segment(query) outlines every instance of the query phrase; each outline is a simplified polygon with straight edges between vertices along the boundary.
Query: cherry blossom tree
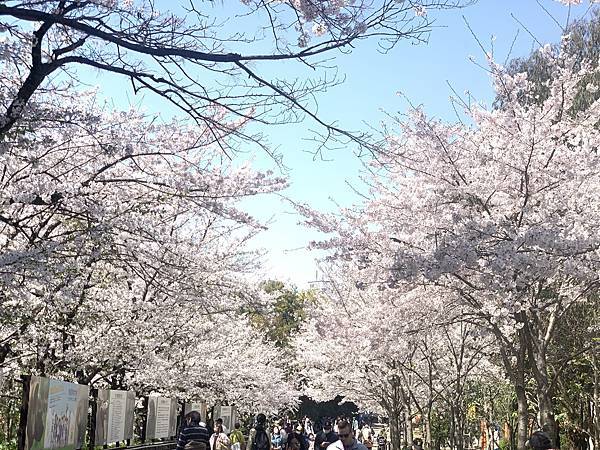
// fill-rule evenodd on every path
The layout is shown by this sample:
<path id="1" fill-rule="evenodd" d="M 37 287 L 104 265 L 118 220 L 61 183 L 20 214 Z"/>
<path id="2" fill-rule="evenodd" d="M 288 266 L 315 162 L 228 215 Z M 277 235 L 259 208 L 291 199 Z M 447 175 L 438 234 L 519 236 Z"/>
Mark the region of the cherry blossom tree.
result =
<path id="1" fill-rule="evenodd" d="M 595 79 L 597 70 L 585 62 L 575 71 L 572 59 L 563 53 L 554 55 L 548 46 L 541 49 L 553 72 L 548 82 L 548 97 L 542 102 L 522 101 L 535 92 L 525 73 L 509 74 L 500 66 L 490 63 L 495 88 L 505 99 L 502 109 L 487 110 L 480 106 L 464 107 L 472 126 L 461 123 L 448 124 L 427 117 L 420 108 L 412 109 L 409 120 L 397 119 L 397 131 L 387 130 L 388 151 L 371 165 L 370 196 L 364 204 L 342 212 L 342 218 L 318 213 L 308 213 L 310 224 L 337 236 L 316 246 L 335 249 L 334 257 L 350 261 L 364 270 L 363 283 L 375 284 L 384 289 L 405 290 L 421 284 L 445 289 L 450 299 L 459 299 L 463 316 L 495 336 L 498 351 L 519 399 L 519 448 L 523 448 L 527 437 L 527 399 L 525 393 L 525 370 L 529 363 L 535 380 L 540 423 L 556 436 L 552 395 L 556 378 L 547 367 L 547 351 L 555 336 L 556 325 L 573 304 L 584 302 L 598 287 L 599 226 L 598 127 L 600 103 L 597 99 L 582 111 L 571 108 L 583 81 Z M 586 89 L 598 89 L 591 82 Z"/>
<path id="2" fill-rule="evenodd" d="M 132 384 L 147 391 L 149 387 L 190 399 L 199 398 L 205 399 L 210 404 L 221 402 L 236 405 L 237 409 L 243 413 L 255 413 L 259 411 L 275 414 L 285 407 L 291 408 L 297 405 L 299 394 L 294 385 L 294 380 L 286 376 L 284 364 L 279 349 L 264 339 L 264 334 L 258 331 L 244 318 L 221 314 L 203 322 L 193 322 L 186 325 L 186 336 L 175 349 L 171 348 L 157 356 L 150 359 L 140 359 L 140 367 L 132 373 Z M 156 371 L 157 366 L 166 368 L 162 371 Z"/>
<path id="3" fill-rule="evenodd" d="M 96 94 L 67 90 L 50 94 L 38 92 L 30 99 L 28 116 L 19 119 L 5 136 L 0 157 L 2 169 L 0 203 L 0 321 L 0 366 L 10 377 L 21 371 L 57 376 L 85 383 L 106 383 L 114 387 L 138 386 L 141 391 L 174 389 L 166 375 L 177 368 L 192 381 L 201 377 L 200 355 L 206 365 L 211 358 L 204 350 L 211 340 L 239 342 L 245 335 L 234 327 L 215 327 L 215 320 L 244 324 L 245 311 L 266 301 L 254 285 L 252 273 L 259 266 L 259 254 L 246 248 L 247 242 L 265 227 L 236 206 L 243 197 L 280 191 L 287 181 L 268 173 L 255 172 L 246 164 L 223 163 L 222 152 L 211 131 L 176 121 L 164 123 L 135 111 L 116 111 L 98 104 Z M 205 396 L 227 391 L 227 397 L 247 406 L 252 402 L 272 408 L 289 403 L 291 395 L 266 389 L 246 371 L 237 376 L 223 377 L 219 390 L 204 385 Z M 177 357 L 191 354 L 174 351 L 182 346 L 196 352 L 195 362 L 185 371 Z M 20 81 L 9 69 L 4 74 L 3 95 L 12 90 Z M 268 381 L 277 380 L 285 391 L 282 372 L 275 366 Z M 252 350 L 269 355 L 270 347 L 258 340 Z M 223 363 L 212 371 L 226 370 L 227 352 L 214 359 Z M 149 382 L 148 373 L 155 371 L 165 376 Z M 243 386 L 256 386 L 245 391 L 248 397 L 242 400 Z M 256 354 L 240 353 L 249 359 Z M 229 127 L 243 127 L 243 121 Z"/>
<path id="4" fill-rule="evenodd" d="M 425 429 L 424 437 L 427 448 L 432 448 L 431 418 L 435 411 L 445 410 L 448 405 L 456 420 L 464 408 L 464 396 L 465 384 L 486 373 L 490 367 L 481 363 L 490 344 L 489 337 L 482 336 L 474 326 L 461 320 L 458 315 L 443 309 L 447 305 L 439 296 L 444 290 L 418 287 L 402 292 L 364 283 L 363 270 L 352 270 L 352 264 L 343 263 L 328 266 L 329 277 L 323 292 L 324 297 L 304 328 L 304 333 L 296 339 L 297 349 L 311 348 L 311 352 L 303 352 L 307 366 L 305 371 L 307 395 L 320 400 L 343 396 L 345 401 L 352 401 L 365 410 L 376 411 L 386 416 L 390 423 L 392 449 L 402 448 L 403 443 L 411 447 L 413 421 L 420 417 Z M 463 448 L 462 439 L 464 428 L 459 426 L 456 440 L 449 442 L 454 448 Z"/>
<path id="5" fill-rule="evenodd" d="M 261 136 L 231 125 L 238 121 L 253 121 L 259 124 L 293 123 L 307 116 L 321 128 L 324 141 L 341 137 L 365 143 L 366 136 L 347 132 L 333 120 L 319 117 L 312 96 L 340 82 L 323 61 L 340 52 L 348 52 L 362 40 L 377 39 L 384 50 L 389 50 L 402 40 L 425 41 L 433 23 L 426 12 L 458 6 L 463 0 L 414 0 L 403 2 L 388 0 L 348 2 L 340 1 L 290 1 L 272 2 L 245 0 L 238 4 L 239 13 L 220 17 L 215 6 L 193 1 L 170 5 L 176 12 L 160 11 L 152 0 L 100 0 L 78 1 L 57 0 L 53 1 L 7 1 L 0 5 L 1 29 L 4 35 L 2 55 L 18 66 L 21 77 L 19 85 L 7 98 L 0 128 L 0 135 L 5 134 L 20 117 L 29 115 L 28 108 L 34 91 L 48 89 L 48 81 L 54 78 L 77 77 L 76 68 L 85 67 L 113 74 L 130 83 L 135 92 L 148 91 L 160 97 L 185 113 L 210 133 L 226 152 L 238 150 L 230 141 L 221 139 L 223 134 L 232 135 L 247 143 L 264 144 Z M 284 64 L 295 63 L 298 73 L 317 70 L 316 78 L 305 80 L 301 74 L 295 79 L 270 77 L 267 73 Z M 256 21 L 258 30 L 245 31 L 250 20 Z"/>

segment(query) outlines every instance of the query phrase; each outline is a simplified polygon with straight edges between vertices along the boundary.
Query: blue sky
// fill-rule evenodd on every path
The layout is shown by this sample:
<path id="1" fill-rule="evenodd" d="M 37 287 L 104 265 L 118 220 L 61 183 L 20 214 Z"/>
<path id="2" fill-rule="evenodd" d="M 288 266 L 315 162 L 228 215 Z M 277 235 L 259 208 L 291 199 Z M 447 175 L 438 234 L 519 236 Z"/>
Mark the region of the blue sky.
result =
<path id="1" fill-rule="evenodd" d="M 408 103 L 396 93 L 400 91 L 414 104 L 422 104 L 428 115 L 451 121 L 456 119 L 449 98 L 452 94 L 449 84 L 459 93 L 467 91 L 481 103 L 489 104 L 493 98 L 490 80 L 485 70 L 471 61 L 472 56 L 481 66 L 486 66 L 485 56 L 466 24 L 465 19 L 487 51 L 493 51 L 496 62 L 504 62 L 518 32 L 511 56 L 524 56 L 538 47 L 529 31 L 542 43 L 559 41 L 562 31 L 535 0 L 482 0 L 467 8 L 430 13 L 436 20 L 436 27 L 431 34 L 428 44 L 414 45 L 409 42 L 400 42 L 395 49 L 387 54 L 378 53 L 375 41 L 360 43 L 351 54 L 337 54 L 334 63 L 346 82 L 318 96 L 318 112 L 325 121 L 337 120 L 340 126 L 354 130 L 364 128 L 363 121 L 378 129 L 388 113 L 403 113 Z M 326 161 L 313 157 L 314 144 L 306 140 L 317 125 L 308 119 L 301 123 L 264 129 L 270 142 L 283 153 L 291 185 L 284 194 L 295 201 L 307 203 L 317 209 L 335 211 L 336 205 L 347 206 L 359 200 L 347 183 L 360 187 L 359 176 L 361 164 L 351 147 L 327 152 Z M 261 276 L 287 281 L 303 288 L 315 278 L 316 266 L 313 261 L 315 254 L 305 249 L 308 241 L 320 238 L 315 232 L 298 225 L 299 218 L 293 213 L 293 208 L 279 197 L 264 197 L 244 201 L 243 206 L 252 214 L 261 219 L 270 221 L 269 229 L 256 239 L 253 246 L 266 249 L 265 273 Z M 267 78 L 305 76 L 306 71 L 298 72 L 298 66 L 285 63 L 263 63 L 252 66 Z M 566 23 L 568 8 L 554 0 L 538 0 L 561 24 Z M 224 17 L 242 11 L 243 6 L 235 0 L 211 3 L 214 12 Z M 165 104 L 148 94 L 141 101 L 128 94 L 129 99 L 151 111 L 164 111 Z M 274 167 L 274 163 L 264 154 L 240 154 L 239 159 L 251 158 L 261 168 Z M 572 8 L 570 18 L 583 16 L 590 4 L 585 0 L 582 5 Z M 244 19 L 243 27 L 249 29 L 261 25 Z M 161 1 L 158 7 L 173 6 L 171 2 Z M 104 89 L 105 95 L 111 96 L 113 89 Z M 527 32 L 511 15 L 527 27 Z"/>

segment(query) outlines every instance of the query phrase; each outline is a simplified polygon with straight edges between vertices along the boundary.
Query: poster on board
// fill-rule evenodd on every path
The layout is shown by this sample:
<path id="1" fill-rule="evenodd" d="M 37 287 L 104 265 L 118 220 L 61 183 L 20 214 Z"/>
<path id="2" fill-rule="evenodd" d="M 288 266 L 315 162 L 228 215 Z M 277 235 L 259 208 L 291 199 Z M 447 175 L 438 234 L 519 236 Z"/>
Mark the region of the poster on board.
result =
<path id="1" fill-rule="evenodd" d="M 230 406 L 220 406 L 220 417 L 223 421 L 223 426 L 224 430 L 223 431 L 227 433 L 231 431 L 232 429 L 232 412 L 233 408 Z"/>
<path id="2" fill-rule="evenodd" d="M 32 376 L 30 380 L 29 401 L 25 441 L 25 450 L 71 450 L 80 449 L 84 445 L 89 401 L 89 386 L 82 385 L 40 377 Z"/>
<path id="3" fill-rule="evenodd" d="M 201 421 L 206 423 L 207 409 L 207 403 L 204 401 L 193 400 L 190 402 L 186 402 L 184 408 L 184 413 L 187 414 L 192 411 L 196 411 L 200 413 Z"/>
<path id="4" fill-rule="evenodd" d="M 147 424 L 146 429 L 146 439 L 154 439 L 167 438 L 176 435 L 177 417 L 177 400 L 165 397 L 150 396 L 148 399 Z"/>
<path id="5" fill-rule="evenodd" d="M 96 445 L 103 445 L 127 440 L 133 438 L 133 428 L 135 405 L 135 392 L 122 390 L 103 390 L 98 390 L 97 399 L 95 433 L 95 441 Z"/>
<path id="6" fill-rule="evenodd" d="M 95 430 L 95 445 L 104 445 L 108 443 L 107 437 L 108 429 L 109 400 L 109 395 L 110 391 L 108 390 L 99 389 L 97 394 L 96 401 Z"/>

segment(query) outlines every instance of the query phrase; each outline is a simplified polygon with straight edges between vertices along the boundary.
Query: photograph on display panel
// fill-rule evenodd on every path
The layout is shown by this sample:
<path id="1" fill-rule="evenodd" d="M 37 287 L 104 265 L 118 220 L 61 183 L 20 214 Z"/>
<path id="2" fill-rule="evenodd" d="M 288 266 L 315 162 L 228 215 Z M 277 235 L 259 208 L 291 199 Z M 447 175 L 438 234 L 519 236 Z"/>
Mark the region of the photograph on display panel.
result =
<path id="1" fill-rule="evenodd" d="M 25 450 L 73 450 L 82 448 L 85 438 L 89 400 L 89 387 L 87 386 L 39 377 L 31 377 L 29 395 L 29 401 L 26 431 Z"/>
<path id="2" fill-rule="evenodd" d="M 127 391 L 126 409 L 125 418 L 125 425 L 124 440 L 133 439 L 134 433 L 135 408 L 136 406 L 136 396 L 134 391 Z"/>
<path id="3" fill-rule="evenodd" d="M 104 445 L 108 443 L 107 439 L 108 429 L 109 394 L 109 390 L 99 389 L 97 394 L 96 403 L 95 432 L 95 445 Z"/>

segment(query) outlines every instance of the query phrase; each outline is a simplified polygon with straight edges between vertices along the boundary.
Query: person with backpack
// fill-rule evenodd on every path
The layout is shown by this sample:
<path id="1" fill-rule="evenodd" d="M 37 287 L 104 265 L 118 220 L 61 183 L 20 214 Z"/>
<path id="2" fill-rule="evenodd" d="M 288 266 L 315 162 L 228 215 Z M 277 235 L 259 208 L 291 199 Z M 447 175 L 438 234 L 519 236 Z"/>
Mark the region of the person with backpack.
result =
<path id="1" fill-rule="evenodd" d="M 236 422 L 234 425 L 234 430 L 231 432 L 229 437 L 231 442 L 231 450 L 245 450 L 245 439 L 243 434 L 240 428 L 241 428 L 240 424 Z"/>
<path id="2" fill-rule="evenodd" d="M 554 448 L 551 437 L 545 432 L 540 430 L 534 432 L 530 437 L 526 444 L 527 447 L 533 450 L 549 450 Z"/>
<path id="3" fill-rule="evenodd" d="M 210 436 L 207 428 L 201 425 L 201 417 L 199 411 L 192 411 L 185 415 L 185 424 L 180 433 L 176 450 L 209 450 L 209 442 Z"/>
<path id="4" fill-rule="evenodd" d="M 271 438 L 266 428 L 266 416 L 261 413 L 257 415 L 255 427 L 251 429 L 249 434 L 248 443 L 246 450 L 272 450 Z"/>

